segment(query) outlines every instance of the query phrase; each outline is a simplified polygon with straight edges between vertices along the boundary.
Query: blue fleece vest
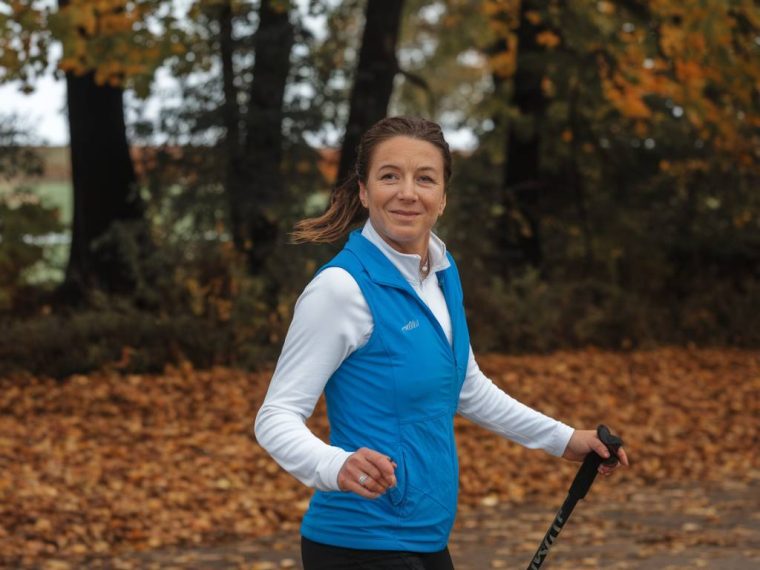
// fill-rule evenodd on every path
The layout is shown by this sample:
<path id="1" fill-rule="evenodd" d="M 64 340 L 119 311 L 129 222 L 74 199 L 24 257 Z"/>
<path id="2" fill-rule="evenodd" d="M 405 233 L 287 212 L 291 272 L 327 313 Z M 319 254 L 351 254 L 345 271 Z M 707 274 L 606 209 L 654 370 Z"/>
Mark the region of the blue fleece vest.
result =
<path id="1" fill-rule="evenodd" d="M 316 542 L 348 548 L 434 552 L 446 547 L 457 509 L 458 465 L 453 423 L 469 357 L 469 339 L 460 280 L 453 260 L 449 254 L 450 267 L 437 273 L 452 321 L 453 349 L 434 315 L 398 270 L 374 244 L 355 231 L 342 251 L 324 267 L 342 267 L 357 281 L 372 314 L 375 327 L 368 342 L 345 359 L 326 384 L 325 391 L 331 444 L 350 451 L 366 447 L 390 456 L 397 464 L 397 486 L 376 499 L 370 500 L 349 492 L 315 492 L 302 523 L 302 535 Z"/>

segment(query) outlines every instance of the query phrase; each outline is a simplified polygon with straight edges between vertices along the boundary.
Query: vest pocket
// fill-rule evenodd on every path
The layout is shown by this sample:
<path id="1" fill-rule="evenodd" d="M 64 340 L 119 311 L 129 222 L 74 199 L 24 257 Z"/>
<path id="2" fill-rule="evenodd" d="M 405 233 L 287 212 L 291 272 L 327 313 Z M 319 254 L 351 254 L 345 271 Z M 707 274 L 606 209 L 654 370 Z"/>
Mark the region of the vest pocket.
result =
<path id="1" fill-rule="evenodd" d="M 403 517 L 417 517 L 424 513 L 422 519 L 436 518 L 441 516 L 444 512 L 449 513 L 443 518 L 455 515 L 457 495 L 456 485 L 446 482 L 436 482 L 429 488 L 424 488 L 425 482 L 429 479 L 424 475 L 431 472 L 431 466 L 420 466 L 413 472 L 409 472 L 407 455 L 402 449 L 396 462 L 398 466 L 395 473 L 397 481 L 396 487 L 390 488 L 387 493 L 391 504 L 398 514 Z M 440 462 L 435 468 L 443 475 L 440 471 L 450 469 L 448 457 L 445 462 Z"/>
<path id="2" fill-rule="evenodd" d="M 445 524 L 444 521 L 454 516 L 457 508 L 458 473 L 455 448 L 453 440 L 453 428 L 451 416 L 447 413 L 418 422 L 402 424 L 402 446 L 397 469 L 398 488 L 390 490 L 390 500 L 399 515 L 406 519 L 413 518 L 417 521 L 439 521 L 435 524 Z"/>
<path id="3" fill-rule="evenodd" d="M 406 459 L 403 450 L 399 450 L 398 456 L 394 458 L 397 464 L 395 472 L 397 483 L 395 487 L 389 489 L 388 492 L 389 498 L 393 506 L 399 508 L 405 500 L 407 491 L 407 478 Z"/>

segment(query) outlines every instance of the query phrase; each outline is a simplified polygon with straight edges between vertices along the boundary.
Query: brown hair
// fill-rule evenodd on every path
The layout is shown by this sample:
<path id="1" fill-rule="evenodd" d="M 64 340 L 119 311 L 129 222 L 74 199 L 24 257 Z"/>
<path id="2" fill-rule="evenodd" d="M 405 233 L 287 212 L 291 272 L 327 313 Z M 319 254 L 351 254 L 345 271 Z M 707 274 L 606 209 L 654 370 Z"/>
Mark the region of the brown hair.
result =
<path id="1" fill-rule="evenodd" d="M 446 190 L 452 171 L 452 163 L 450 150 L 439 125 L 434 122 L 422 118 L 401 116 L 385 118 L 376 123 L 365 132 L 359 144 L 354 172 L 333 190 L 329 206 L 326 212 L 318 217 L 304 219 L 296 223 L 291 236 L 294 243 L 313 242 L 333 242 L 343 237 L 350 228 L 366 218 L 366 212 L 359 200 L 359 181 L 367 183 L 370 165 L 374 150 L 380 143 L 397 136 L 404 136 L 428 142 L 437 147 L 441 152 L 444 164 L 444 186 Z"/>

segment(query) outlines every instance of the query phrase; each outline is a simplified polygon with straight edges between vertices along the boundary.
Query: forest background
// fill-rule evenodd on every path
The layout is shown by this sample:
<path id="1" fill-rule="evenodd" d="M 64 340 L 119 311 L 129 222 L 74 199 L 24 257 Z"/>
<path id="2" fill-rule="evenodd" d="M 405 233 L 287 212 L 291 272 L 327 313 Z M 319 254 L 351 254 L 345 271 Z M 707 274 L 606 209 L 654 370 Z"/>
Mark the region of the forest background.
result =
<path id="1" fill-rule="evenodd" d="M 421 115 L 441 122 L 448 133 L 469 133 L 472 143 L 456 152 L 446 214 L 437 229 L 460 265 L 474 349 L 484 373 L 516 399 L 574 426 L 610 425 L 625 440 L 632 467 L 598 482 L 552 552 L 552 568 L 745 568 L 760 562 L 760 464 L 757 453 L 760 419 L 760 4 L 749 0 L 496 1 L 346 0 L 0 0 L 0 80 L 32 92 L 52 70 L 67 87 L 68 148 L 40 148 L 27 117 L 11 115 L 0 100 L 0 566 L 44 568 L 208 567 L 213 553 L 220 568 L 297 568 L 298 525 L 311 493 L 251 441 L 251 423 L 261 403 L 299 291 L 341 245 L 291 245 L 288 235 L 295 221 L 324 211 L 333 185 L 350 171 L 359 134 L 386 114 Z M 461 467 L 459 512 L 451 546 L 458 568 L 525 567 L 578 467 L 528 450 L 458 417 L 455 426 Z M 329 434 L 322 400 L 308 423 L 319 437 Z M 174 78 L 177 90 L 162 93 L 160 76 Z"/>
<path id="2" fill-rule="evenodd" d="M 166 364 L 187 361 L 200 368 L 222 363 L 254 369 L 271 362 L 282 342 L 297 295 L 315 272 L 341 245 L 291 245 L 287 235 L 296 220 L 324 211 L 333 185 L 349 171 L 360 132 L 387 114 L 422 115 L 473 135 L 472 149 L 456 153 L 448 209 L 437 230 L 460 262 L 475 350 L 520 353 L 593 346 L 622 350 L 668 344 L 758 347 L 760 334 L 760 9 L 754 1 L 486 1 L 358 1 L 112 0 L 0 1 L 0 81 L 20 81 L 25 91 L 52 69 L 66 82 L 71 143 L 68 151 L 38 149 L 23 118 L 6 114 L 0 119 L 0 374 L 20 370 L 59 377 L 109 366 L 128 372 L 160 371 Z M 172 74 L 179 87 L 151 119 L 140 106 L 155 88 L 158 70 Z"/>

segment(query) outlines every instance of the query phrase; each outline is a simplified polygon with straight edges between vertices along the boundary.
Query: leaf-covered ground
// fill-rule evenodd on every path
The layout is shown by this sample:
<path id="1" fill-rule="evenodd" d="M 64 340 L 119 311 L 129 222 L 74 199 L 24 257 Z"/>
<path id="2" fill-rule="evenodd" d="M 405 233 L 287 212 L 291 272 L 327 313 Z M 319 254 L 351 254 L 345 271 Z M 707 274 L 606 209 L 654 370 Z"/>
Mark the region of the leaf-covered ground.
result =
<path id="1" fill-rule="evenodd" d="M 266 391 L 269 373 L 252 374 L 226 369 L 200 371 L 179 367 L 155 376 L 123 376 L 113 372 L 71 377 L 65 381 L 23 377 L 0 379 L 0 566 L 60 568 L 92 565 L 97 560 L 134 559 L 135 553 L 177 546 L 186 549 L 235 543 L 262 544 L 263 537 L 294 534 L 311 493 L 280 469 L 251 439 L 252 421 Z M 760 479 L 760 354 L 756 351 L 689 349 L 662 349 L 648 352 L 616 353 L 593 351 L 564 352 L 544 357 L 481 356 L 481 367 L 514 397 L 576 427 L 593 427 L 604 421 L 623 436 L 633 466 L 597 483 L 570 525 L 576 524 L 576 540 L 586 537 L 601 544 L 608 539 L 604 529 L 622 529 L 658 554 L 695 547 L 693 525 L 719 525 L 720 516 L 706 487 L 757 490 Z M 510 556 L 521 556 L 551 519 L 553 510 L 560 504 L 578 465 L 521 448 L 463 420 L 457 422 L 461 469 L 460 513 L 452 541 L 455 554 L 464 565 L 483 548 L 468 551 L 467 543 L 502 542 L 503 557 L 490 559 L 490 567 L 511 566 Z M 647 539 L 647 526 L 624 523 L 614 506 L 636 507 L 656 518 L 673 511 L 703 519 L 675 524 L 673 532 L 660 531 Z M 756 517 L 745 524 L 742 556 L 760 556 L 749 536 Z M 322 403 L 309 423 L 321 436 L 327 433 Z M 584 509 L 601 513 L 606 523 L 584 524 Z M 591 553 L 574 567 L 595 567 Z M 501 532 L 522 534 L 510 546 Z M 252 558 L 243 558 L 242 567 L 250 567 Z M 722 535 L 712 541 L 732 543 Z M 504 523 L 494 532 L 494 519 Z"/>

